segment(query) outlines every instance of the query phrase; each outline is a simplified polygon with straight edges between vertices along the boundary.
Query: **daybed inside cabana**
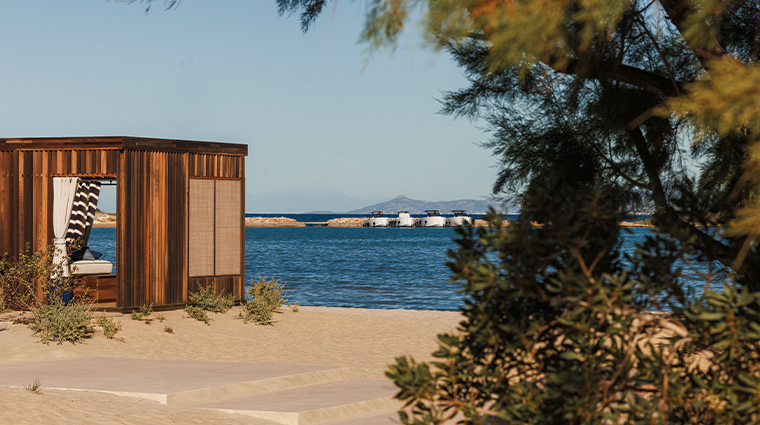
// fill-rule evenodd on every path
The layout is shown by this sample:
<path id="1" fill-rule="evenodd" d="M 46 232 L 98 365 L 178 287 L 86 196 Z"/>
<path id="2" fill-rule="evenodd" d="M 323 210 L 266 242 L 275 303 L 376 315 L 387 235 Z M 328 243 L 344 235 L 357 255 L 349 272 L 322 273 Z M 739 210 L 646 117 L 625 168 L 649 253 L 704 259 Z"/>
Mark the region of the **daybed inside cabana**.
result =
<path id="1" fill-rule="evenodd" d="M 0 139 L 0 254 L 17 255 L 28 243 L 37 250 L 55 241 L 60 247 L 78 238 L 83 248 L 72 257 L 73 270 L 89 295 L 100 309 L 128 310 L 151 303 L 158 308 L 180 307 L 187 302 L 189 292 L 196 292 L 200 286 L 214 285 L 218 293 L 231 293 L 238 299 L 242 298 L 244 285 L 244 248 L 245 160 L 248 145 L 223 143 L 128 137 L 73 137 L 59 138 Z M 86 249 L 102 182 L 116 182 L 116 273 L 112 274 L 112 263 L 98 258 L 97 253 Z"/>

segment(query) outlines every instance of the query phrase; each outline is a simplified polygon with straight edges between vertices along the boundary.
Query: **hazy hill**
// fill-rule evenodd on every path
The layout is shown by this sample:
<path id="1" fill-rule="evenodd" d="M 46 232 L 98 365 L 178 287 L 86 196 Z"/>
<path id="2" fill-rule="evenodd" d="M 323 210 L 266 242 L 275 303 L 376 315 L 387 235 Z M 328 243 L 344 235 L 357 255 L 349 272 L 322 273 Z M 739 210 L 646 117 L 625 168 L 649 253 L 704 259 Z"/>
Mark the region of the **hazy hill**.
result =
<path id="1" fill-rule="evenodd" d="M 450 201 L 431 202 L 429 201 L 411 199 L 405 196 L 401 195 L 389 201 L 379 203 L 347 212 L 353 214 L 368 214 L 374 211 L 383 211 L 387 213 L 395 213 L 399 211 L 408 211 L 412 214 L 423 214 L 425 210 L 440 210 L 442 214 L 451 214 L 451 210 L 465 210 L 470 214 L 482 214 L 486 212 L 490 205 L 501 212 L 501 202 L 497 200 L 477 200 L 469 199 Z M 510 213 L 517 213 L 519 208 L 512 206 L 505 212 Z"/>
<path id="2" fill-rule="evenodd" d="M 315 188 L 297 190 L 278 190 L 261 195 L 246 193 L 246 212 L 265 213 L 304 213 L 308 211 L 347 211 L 377 200 L 378 199 L 358 199 L 347 196 L 337 191 Z"/>

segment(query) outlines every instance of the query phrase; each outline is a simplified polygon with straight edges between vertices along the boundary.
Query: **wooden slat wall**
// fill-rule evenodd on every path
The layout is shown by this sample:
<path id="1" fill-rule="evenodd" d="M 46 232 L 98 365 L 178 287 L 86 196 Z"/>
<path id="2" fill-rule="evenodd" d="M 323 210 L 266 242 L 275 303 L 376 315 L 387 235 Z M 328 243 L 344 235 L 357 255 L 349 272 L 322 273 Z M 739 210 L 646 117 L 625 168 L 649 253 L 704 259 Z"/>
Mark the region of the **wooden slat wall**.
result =
<path id="1" fill-rule="evenodd" d="M 99 149 L 85 149 L 76 151 L 54 150 L 17 150 L 0 152 L 0 255 L 7 253 L 13 257 L 23 250 L 28 244 L 34 250 L 39 249 L 52 242 L 54 236 L 52 220 L 53 196 L 52 179 L 56 174 L 116 176 L 118 165 L 118 151 Z"/>
<path id="2" fill-rule="evenodd" d="M 18 252 L 14 238 L 18 224 L 18 216 L 17 191 L 13 189 L 18 186 L 17 177 L 15 173 L 17 156 L 14 151 L 0 151 L 0 256 L 5 254 L 14 255 Z"/>
<path id="3" fill-rule="evenodd" d="M 118 181 L 119 201 L 117 227 L 118 242 L 119 288 L 117 307 L 132 308 L 151 303 L 158 306 L 177 305 L 186 302 L 187 286 L 187 192 L 188 186 L 186 154 L 176 153 L 125 150 L 123 154 L 123 166 Z"/>
<path id="4" fill-rule="evenodd" d="M 188 292 L 197 292 L 201 287 L 205 288 L 210 285 L 214 285 L 216 295 L 233 294 L 236 299 L 241 299 L 243 294 L 239 290 L 243 285 L 243 276 L 229 276 L 213 277 L 191 277 L 188 286 Z"/>
<path id="5" fill-rule="evenodd" d="M 53 200 L 52 177 L 58 175 L 70 175 L 116 177 L 118 166 L 118 150 L 85 150 L 71 151 L 49 150 L 0 151 L 0 255 L 6 252 L 15 256 L 28 243 L 35 249 L 51 242 L 53 237 L 52 222 L 52 204 Z"/>
<path id="6" fill-rule="evenodd" d="M 225 178 L 240 179 L 244 177 L 244 157 L 232 155 L 189 154 L 189 173 L 190 177 L 203 178 Z"/>

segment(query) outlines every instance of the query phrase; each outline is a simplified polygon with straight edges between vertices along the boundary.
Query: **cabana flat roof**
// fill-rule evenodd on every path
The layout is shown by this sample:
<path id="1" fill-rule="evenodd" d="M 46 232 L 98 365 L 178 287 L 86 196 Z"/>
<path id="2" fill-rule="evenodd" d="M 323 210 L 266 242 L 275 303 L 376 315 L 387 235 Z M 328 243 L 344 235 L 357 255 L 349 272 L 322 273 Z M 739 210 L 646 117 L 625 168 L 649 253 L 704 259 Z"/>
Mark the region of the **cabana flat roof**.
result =
<path id="1" fill-rule="evenodd" d="M 139 150 L 169 152 L 183 152 L 201 154 L 223 154 L 248 156 L 248 144 L 241 144 L 185 140 L 135 137 L 129 136 L 98 136 L 96 137 L 60 137 L 38 138 L 0 138 L 0 150 L 85 149 L 102 149 Z"/>

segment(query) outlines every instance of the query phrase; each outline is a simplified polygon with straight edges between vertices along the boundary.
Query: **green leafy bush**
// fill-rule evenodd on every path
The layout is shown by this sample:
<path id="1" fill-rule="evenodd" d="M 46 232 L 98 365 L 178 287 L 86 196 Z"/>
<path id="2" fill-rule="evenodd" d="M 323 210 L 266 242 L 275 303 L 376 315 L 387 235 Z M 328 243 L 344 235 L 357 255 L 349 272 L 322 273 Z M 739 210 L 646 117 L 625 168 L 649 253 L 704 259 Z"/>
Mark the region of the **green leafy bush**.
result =
<path id="1" fill-rule="evenodd" d="M 185 310 L 190 317 L 199 321 L 201 321 L 209 325 L 210 325 L 208 316 L 205 310 L 202 309 L 202 308 L 190 305 L 185 306 Z"/>
<path id="2" fill-rule="evenodd" d="M 435 362 L 419 363 L 408 357 L 398 357 L 387 373 L 400 389 L 396 397 L 405 402 L 406 411 L 399 412 L 404 424 L 441 424 L 458 414 L 466 417 L 465 423 L 532 424 L 612 424 L 627 423 L 668 424 L 697 423 L 701 424 L 756 423 L 760 420 L 760 295 L 727 278 L 721 293 L 707 291 L 702 299 L 684 289 L 682 270 L 698 257 L 676 239 L 653 232 L 624 265 L 618 255 L 621 216 L 610 201 L 593 191 L 569 190 L 556 183 L 533 185 L 525 196 L 521 217 L 506 228 L 501 217 L 491 210 L 487 217 L 489 228 L 458 228 L 457 252 L 449 252 L 452 281 L 463 282 L 464 317 L 456 333 L 441 335 Z M 545 224 L 538 228 L 530 224 L 535 220 Z"/>
<path id="3" fill-rule="evenodd" d="M 234 298 L 232 294 L 215 296 L 215 287 L 211 285 L 205 287 L 199 285 L 199 292 L 193 292 L 189 294 L 190 304 L 198 307 L 204 310 L 219 313 L 224 313 L 231 309 L 234 304 Z"/>
<path id="4" fill-rule="evenodd" d="M 71 290 L 74 285 L 73 277 L 63 277 L 63 266 L 59 264 L 54 264 L 53 260 L 56 249 L 54 245 L 47 245 L 45 248 L 32 253 L 31 246 L 28 242 L 25 249 L 17 255 L 15 261 L 10 261 L 7 253 L 0 258 L 0 312 L 7 309 L 30 310 L 43 304 L 46 298 L 58 298 L 62 292 Z M 51 276 L 58 276 L 55 286 L 50 283 Z M 78 249 L 78 244 L 74 243 L 68 250 L 72 251 Z M 38 284 L 42 285 L 38 292 L 37 288 Z"/>
<path id="5" fill-rule="evenodd" d="M 91 331 L 90 324 L 92 317 L 92 304 L 88 301 L 75 301 L 68 304 L 64 304 L 58 300 L 54 300 L 49 304 L 42 304 L 32 309 L 34 320 L 29 327 L 44 341 L 66 342 L 64 341 L 74 342 L 78 341 L 86 337 Z"/>
<path id="6" fill-rule="evenodd" d="M 152 310 L 153 304 L 151 303 L 147 305 L 142 305 L 138 311 L 132 311 L 131 316 L 132 320 L 141 321 L 145 319 L 153 313 L 153 308 Z"/>
<path id="7" fill-rule="evenodd" d="M 113 339 L 115 336 L 122 328 L 121 322 L 114 320 L 113 318 L 104 315 L 96 317 L 96 322 L 99 326 L 103 328 L 104 335 L 109 339 Z"/>
<path id="8" fill-rule="evenodd" d="M 259 276 L 258 282 L 251 281 L 249 288 L 246 292 L 246 300 L 242 303 L 239 317 L 243 319 L 245 323 L 253 321 L 258 324 L 263 325 L 271 324 L 272 315 L 287 301 L 285 298 L 288 290 L 284 290 L 284 284 L 280 284 L 278 280 L 273 279 L 268 281 Z"/>

